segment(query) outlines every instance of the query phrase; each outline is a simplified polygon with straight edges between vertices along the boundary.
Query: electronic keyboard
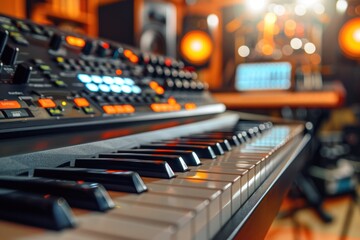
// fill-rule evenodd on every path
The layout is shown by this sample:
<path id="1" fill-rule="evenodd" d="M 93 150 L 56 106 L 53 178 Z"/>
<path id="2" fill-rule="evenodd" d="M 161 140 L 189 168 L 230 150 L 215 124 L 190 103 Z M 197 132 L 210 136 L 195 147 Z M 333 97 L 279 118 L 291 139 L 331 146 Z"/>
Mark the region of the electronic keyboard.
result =
<path id="1" fill-rule="evenodd" d="M 307 155 L 311 139 L 302 122 L 294 122 L 243 113 L 225 111 L 225 106 L 212 98 L 205 83 L 197 79 L 196 71 L 179 60 L 146 52 L 115 42 L 61 31 L 53 27 L 39 25 L 30 21 L 0 16 L 0 191 L 0 237 L 6 239 L 225 239 L 229 238 L 260 239 L 264 237 L 279 207 L 281 200 Z"/>

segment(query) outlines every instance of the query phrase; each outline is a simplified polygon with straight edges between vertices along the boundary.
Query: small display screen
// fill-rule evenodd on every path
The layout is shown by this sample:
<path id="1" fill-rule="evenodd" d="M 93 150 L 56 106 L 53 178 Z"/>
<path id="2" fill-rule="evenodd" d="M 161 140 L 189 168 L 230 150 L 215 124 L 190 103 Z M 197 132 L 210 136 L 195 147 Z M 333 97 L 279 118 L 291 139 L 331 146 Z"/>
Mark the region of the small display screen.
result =
<path id="1" fill-rule="evenodd" d="M 260 62 L 255 63 L 243 63 L 238 65 L 236 70 L 235 81 L 235 86 L 236 90 L 241 91 L 268 90 L 290 90 L 292 83 L 292 67 L 291 63 L 287 62 Z"/>

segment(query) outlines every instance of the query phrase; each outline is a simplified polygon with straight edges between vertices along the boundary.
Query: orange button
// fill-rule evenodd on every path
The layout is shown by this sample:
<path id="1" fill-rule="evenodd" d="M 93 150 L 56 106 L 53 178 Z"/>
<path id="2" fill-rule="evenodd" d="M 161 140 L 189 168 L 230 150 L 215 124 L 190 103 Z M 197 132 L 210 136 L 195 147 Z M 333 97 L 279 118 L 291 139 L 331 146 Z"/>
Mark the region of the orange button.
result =
<path id="1" fill-rule="evenodd" d="M 128 105 L 123 105 L 123 110 L 124 108 L 125 113 L 134 113 L 135 112 L 135 108 L 131 105 L 127 104 Z"/>
<path id="2" fill-rule="evenodd" d="M 56 103 L 51 99 L 45 98 L 41 99 L 38 100 L 38 101 L 41 107 L 46 108 L 52 108 L 56 107 Z"/>
<path id="3" fill-rule="evenodd" d="M 150 107 L 154 112 L 162 112 L 177 111 L 181 110 L 181 105 L 179 104 L 175 104 L 159 103 L 160 104 L 153 103 L 155 104 L 151 104 Z"/>
<path id="4" fill-rule="evenodd" d="M 194 103 L 185 103 L 184 107 L 185 107 L 186 110 L 192 110 L 197 108 L 197 105 Z"/>
<path id="5" fill-rule="evenodd" d="M 75 98 L 74 101 L 77 107 L 88 107 L 90 105 L 87 99 L 85 98 Z"/>
<path id="6" fill-rule="evenodd" d="M 0 109 L 10 109 L 21 108 L 21 106 L 19 102 L 15 100 L 1 100 L 0 103 Z"/>
<path id="7" fill-rule="evenodd" d="M 116 113 L 120 114 L 125 113 L 125 111 L 122 105 L 114 105 L 113 107 L 115 108 L 116 112 Z"/>
<path id="8" fill-rule="evenodd" d="M 110 105 L 106 105 L 102 107 L 105 113 L 110 114 L 117 114 L 117 111 L 115 107 Z"/>

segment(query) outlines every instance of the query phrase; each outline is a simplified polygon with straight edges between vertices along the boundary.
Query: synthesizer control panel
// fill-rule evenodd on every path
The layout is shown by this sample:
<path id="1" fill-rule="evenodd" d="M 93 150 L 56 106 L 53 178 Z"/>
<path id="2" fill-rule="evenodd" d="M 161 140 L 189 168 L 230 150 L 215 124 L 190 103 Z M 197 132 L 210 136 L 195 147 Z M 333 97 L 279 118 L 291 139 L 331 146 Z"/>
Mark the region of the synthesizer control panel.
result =
<path id="1" fill-rule="evenodd" d="M 0 15 L 0 123 L 0 133 L 21 132 L 28 130 L 37 130 L 70 126 L 77 126 L 127 122 L 219 113 L 225 110 L 224 105 L 214 101 L 207 90 L 206 84 L 197 79 L 197 74 L 192 68 L 185 66 L 183 62 L 169 57 L 142 52 L 135 48 L 111 41 L 64 32 L 52 27 L 39 25 L 27 20 L 16 19 L 11 17 Z"/>

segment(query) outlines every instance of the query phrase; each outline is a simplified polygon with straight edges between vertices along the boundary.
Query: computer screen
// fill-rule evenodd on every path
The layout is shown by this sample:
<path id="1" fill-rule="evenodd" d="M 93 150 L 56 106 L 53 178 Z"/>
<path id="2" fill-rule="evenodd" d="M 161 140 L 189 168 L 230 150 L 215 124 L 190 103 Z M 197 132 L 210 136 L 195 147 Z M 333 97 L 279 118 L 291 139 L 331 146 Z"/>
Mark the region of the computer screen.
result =
<path id="1" fill-rule="evenodd" d="M 292 85 L 292 75 L 293 68 L 291 62 L 258 62 L 254 63 L 243 63 L 238 65 L 236 69 L 235 82 L 235 89 L 239 91 L 269 90 L 287 90 L 291 89 Z"/>

